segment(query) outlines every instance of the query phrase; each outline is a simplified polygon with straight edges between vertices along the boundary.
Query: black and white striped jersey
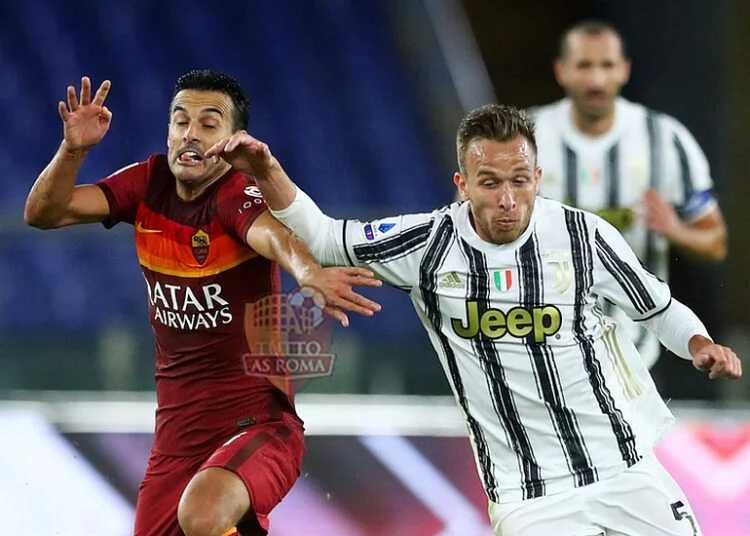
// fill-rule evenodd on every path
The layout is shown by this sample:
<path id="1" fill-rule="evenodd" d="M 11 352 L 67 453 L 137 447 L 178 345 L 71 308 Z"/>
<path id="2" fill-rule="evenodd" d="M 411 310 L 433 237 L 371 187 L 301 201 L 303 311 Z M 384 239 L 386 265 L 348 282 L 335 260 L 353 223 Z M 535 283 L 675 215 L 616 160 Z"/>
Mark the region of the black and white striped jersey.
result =
<path id="1" fill-rule="evenodd" d="M 709 167 L 705 155 L 689 131 L 673 117 L 646 108 L 620 97 L 616 103 L 615 121 L 610 131 L 594 139 L 579 132 L 572 121 L 571 100 L 567 99 L 529 110 L 535 121 L 539 164 L 543 171 L 540 195 L 577 207 L 597 213 L 616 227 L 649 270 L 664 280 L 668 280 L 668 242 L 645 228 L 638 216 L 642 198 L 647 189 L 654 189 L 676 207 L 681 217 L 689 221 L 701 218 L 716 207 Z M 610 311 L 630 333 L 649 367 L 655 363 L 660 352 L 658 340 L 629 320 L 623 311 Z"/>
<path id="2" fill-rule="evenodd" d="M 456 203 L 431 213 L 406 215 L 368 222 L 334 220 L 320 215 L 307 220 L 289 217 L 284 211 L 273 213 L 301 236 L 324 265 L 348 264 L 367 267 L 385 281 L 409 292 L 412 302 L 431 339 L 466 422 L 482 480 L 489 498 L 495 502 L 529 499 L 596 482 L 630 467 L 652 447 L 673 421 L 632 341 L 598 307 L 602 298 L 615 303 L 636 320 L 644 320 L 667 308 L 671 298 L 668 286 L 644 269 L 617 230 L 598 216 L 538 197 L 528 229 L 514 242 L 498 246 L 480 240 L 469 221 L 469 203 Z"/>

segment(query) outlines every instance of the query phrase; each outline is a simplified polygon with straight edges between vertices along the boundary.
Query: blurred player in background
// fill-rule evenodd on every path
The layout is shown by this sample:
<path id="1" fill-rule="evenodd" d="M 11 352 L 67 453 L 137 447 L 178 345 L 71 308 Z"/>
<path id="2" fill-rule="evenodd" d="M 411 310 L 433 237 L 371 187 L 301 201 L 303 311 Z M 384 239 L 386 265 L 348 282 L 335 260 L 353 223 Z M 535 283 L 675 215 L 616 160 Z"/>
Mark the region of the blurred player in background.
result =
<path id="1" fill-rule="evenodd" d="M 706 157 L 689 131 L 677 119 L 622 98 L 619 91 L 629 80 L 630 65 L 621 36 L 612 26 L 602 22 L 590 21 L 577 24 L 563 34 L 554 74 L 568 97 L 556 102 L 529 110 L 536 122 L 540 164 L 545 173 L 540 195 L 577 207 L 596 212 L 619 230 L 648 269 L 662 279 L 668 280 L 669 246 L 674 246 L 696 258 L 708 261 L 722 261 L 727 254 L 726 231 L 723 217 L 712 190 L 713 186 Z M 634 339 L 649 368 L 655 364 L 662 351 L 657 338 L 631 321 L 623 311 L 607 308 Z"/>
<path id="2" fill-rule="evenodd" d="M 700 320 L 688 308 L 671 298 L 668 285 L 645 270 L 617 230 L 600 217 L 537 196 L 542 170 L 538 167 L 533 122 L 513 107 L 486 106 L 469 113 L 459 127 L 457 142 L 459 170 L 453 178 L 465 201 L 426 214 L 411 214 L 370 222 L 333 220 L 288 177 L 267 146 L 242 131 L 222 141 L 206 155 L 220 155 L 237 169 L 254 175 L 273 214 L 307 241 L 316 257 L 324 264 L 348 263 L 369 268 L 389 284 L 409 292 L 417 312 L 429 334 L 468 427 L 482 483 L 490 501 L 490 514 L 496 534 L 506 536 L 564 536 L 605 534 L 613 536 L 693 536 L 700 533 L 685 495 L 656 459 L 652 449 L 673 421 L 631 339 L 614 332 L 611 321 L 600 313 L 600 297 L 613 301 L 633 318 L 654 331 L 670 350 L 710 373 L 710 378 L 741 376 L 741 363 L 730 349 L 713 343 Z"/>
<path id="3" fill-rule="evenodd" d="M 91 100 L 91 81 L 84 76 L 79 99 L 73 86 L 67 88 L 67 103 L 58 103 L 65 130 L 63 142 L 32 188 L 25 206 L 26 223 L 44 229 L 101 221 L 108 229 L 120 221 L 134 225 L 136 249 L 148 289 L 150 319 L 155 337 L 157 410 L 154 443 L 136 506 L 135 536 L 202 536 L 267 534 L 269 511 L 282 500 L 298 477 L 304 448 L 303 423 L 296 414 L 292 390 L 246 373 L 250 304 L 280 292 L 279 264 L 303 286 L 317 288 L 329 306 L 326 310 L 347 326 L 348 318 L 338 307 L 370 316 L 379 306 L 352 291 L 353 285 L 380 285 L 367 270 L 344 268 L 322 269 L 304 244 L 271 216 L 253 179 L 233 169 L 222 159 L 204 157 L 207 148 L 248 124 L 249 100 L 235 79 L 214 71 L 192 71 L 177 80 L 169 112 L 168 152 L 124 168 L 95 184 L 75 185 L 84 157 L 108 132 L 113 114 L 103 105 L 111 85 L 106 80 Z"/>

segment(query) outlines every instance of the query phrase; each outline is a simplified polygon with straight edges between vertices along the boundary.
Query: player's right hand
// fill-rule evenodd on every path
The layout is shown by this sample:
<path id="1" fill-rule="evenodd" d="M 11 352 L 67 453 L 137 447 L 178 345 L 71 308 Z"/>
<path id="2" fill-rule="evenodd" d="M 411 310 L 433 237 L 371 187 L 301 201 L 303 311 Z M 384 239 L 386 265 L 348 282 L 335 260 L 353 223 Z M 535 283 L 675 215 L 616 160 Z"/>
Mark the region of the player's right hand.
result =
<path id="1" fill-rule="evenodd" d="M 69 85 L 67 89 L 67 103 L 62 101 L 58 102 L 58 109 L 64 125 L 64 143 L 67 150 L 75 152 L 88 150 L 101 141 L 109 129 L 112 118 L 112 113 L 104 104 L 111 86 L 110 80 L 106 80 L 101 84 L 92 102 L 91 97 L 91 80 L 85 76 L 81 79 L 80 101 L 77 97 L 75 88 Z"/>

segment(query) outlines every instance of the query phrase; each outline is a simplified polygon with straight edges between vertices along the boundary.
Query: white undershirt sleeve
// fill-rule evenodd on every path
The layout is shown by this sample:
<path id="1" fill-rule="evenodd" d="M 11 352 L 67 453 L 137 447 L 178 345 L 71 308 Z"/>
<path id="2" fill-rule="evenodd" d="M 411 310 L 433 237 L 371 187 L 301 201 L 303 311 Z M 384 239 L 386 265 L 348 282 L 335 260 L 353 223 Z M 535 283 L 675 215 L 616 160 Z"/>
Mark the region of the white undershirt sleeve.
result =
<path id="1" fill-rule="evenodd" d="M 308 195 L 298 187 L 295 198 L 291 205 L 280 211 L 271 210 L 271 214 L 295 233 L 307 244 L 311 252 L 323 266 L 345 266 L 353 264 L 349 261 L 343 238 L 343 231 L 344 221 L 334 219 L 326 215 Z"/>
<path id="2" fill-rule="evenodd" d="M 385 282 L 400 289 L 409 290 L 418 284 L 421 260 L 436 218 L 435 214 L 407 214 L 365 222 L 357 220 L 337 220 L 327 216 L 305 192 L 297 187 L 294 201 L 285 209 L 271 212 L 273 216 L 297 234 L 307 245 L 320 264 L 326 266 L 357 266 L 369 269 Z"/>
<path id="3" fill-rule="evenodd" d="M 696 335 L 701 335 L 712 340 L 700 319 L 686 306 L 673 298 L 668 306 L 661 312 L 639 323 L 657 335 L 662 344 L 669 350 L 683 359 L 692 360 L 689 350 L 689 340 Z"/>

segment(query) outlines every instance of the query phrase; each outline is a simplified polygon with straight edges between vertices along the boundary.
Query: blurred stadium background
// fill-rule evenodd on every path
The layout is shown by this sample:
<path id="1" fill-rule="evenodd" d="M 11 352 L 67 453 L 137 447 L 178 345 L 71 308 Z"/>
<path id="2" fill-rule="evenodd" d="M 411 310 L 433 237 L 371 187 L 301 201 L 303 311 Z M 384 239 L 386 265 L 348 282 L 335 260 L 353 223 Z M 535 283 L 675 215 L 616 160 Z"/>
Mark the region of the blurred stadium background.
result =
<path id="1" fill-rule="evenodd" d="M 624 96 L 676 116 L 691 130 L 707 154 L 730 233 L 730 258 L 721 266 L 700 266 L 674 253 L 674 293 L 701 314 L 713 334 L 745 356 L 750 353 L 747 268 L 750 263 L 750 150 L 750 5 L 742 0 L 663 0 L 535 2 L 479 0 L 263 0 L 206 3 L 198 1 L 30 0 L 6 5 L 0 23 L 0 167 L 3 177 L 0 201 L 0 533 L 82 536 L 94 530 L 117 536 L 130 534 L 135 495 L 147 456 L 153 422 L 153 354 L 143 281 L 136 262 L 130 227 L 106 232 L 100 225 L 45 233 L 24 227 L 22 213 L 27 190 L 61 141 L 61 127 L 55 104 L 83 74 L 114 83 L 107 105 L 115 113 L 111 131 L 85 164 L 81 178 L 87 183 L 165 148 L 168 105 L 175 77 L 193 68 L 209 67 L 231 73 L 243 83 L 252 98 L 250 130 L 269 143 L 294 178 L 333 216 L 362 218 L 430 209 L 452 200 L 453 138 L 458 120 L 467 109 L 492 101 L 528 106 L 560 98 L 551 68 L 561 30 L 584 17 L 604 18 L 622 29 L 635 69 Z M 385 308 L 375 319 L 353 319 L 351 329 L 336 331 L 334 350 L 338 357 L 332 377 L 311 382 L 299 399 L 311 434 L 304 476 L 276 513 L 271 535 L 488 535 L 485 505 L 465 435 L 440 368 L 406 297 L 393 289 L 373 293 Z M 708 536 L 750 535 L 750 382 L 712 383 L 675 356 L 666 356 L 653 373 L 681 420 L 658 453 L 687 491 Z"/>

